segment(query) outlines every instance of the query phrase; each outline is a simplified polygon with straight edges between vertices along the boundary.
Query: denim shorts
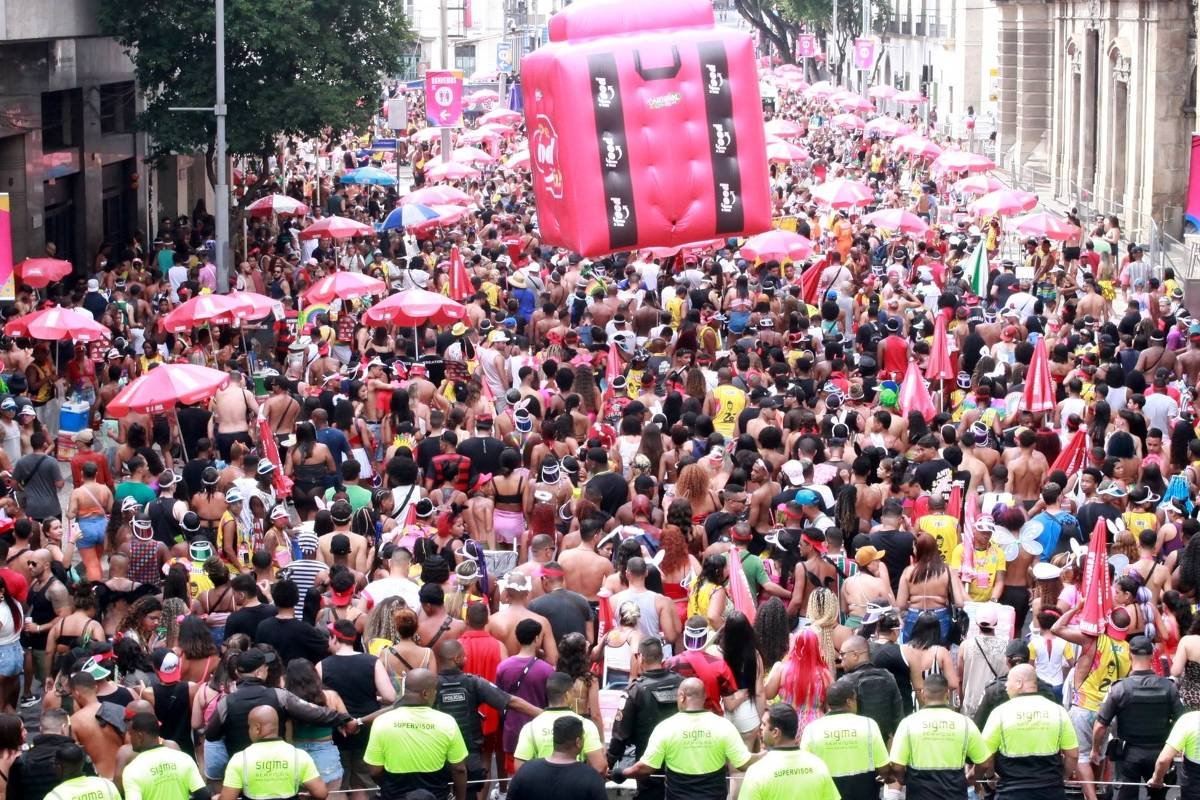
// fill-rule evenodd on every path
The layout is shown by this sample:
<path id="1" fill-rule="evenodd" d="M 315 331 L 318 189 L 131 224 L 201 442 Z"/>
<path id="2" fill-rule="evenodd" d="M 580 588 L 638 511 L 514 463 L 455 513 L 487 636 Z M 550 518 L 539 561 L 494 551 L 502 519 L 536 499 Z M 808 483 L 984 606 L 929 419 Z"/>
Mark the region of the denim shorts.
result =
<path id="1" fill-rule="evenodd" d="M 313 760 L 322 779 L 327 783 L 339 780 L 343 777 L 343 768 L 338 747 L 331 741 L 321 741 L 305 742 L 295 742 L 297 748 L 309 754 Z"/>
<path id="2" fill-rule="evenodd" d="M 229 761 L 228 751 L 223 740 L 205 740 L 203 749 L 204 757 L 204 775 L 208 781 L 223 781 L 226 767 Z"/>
<path id="3" fill-rule="evenodd" d="M 0 645 L 0 676 L 11 677 L 21 674 L 24 662 L 24 652 L 19 641 L 4 645 Z"/>
<path id="4" fill-rule="evenodd" d="M 107 525 L 107 518 L 96 516 L 78 518 L 77 522 L 81 530 L 81 535 L 76 547 L 83 548 L 91 548 L 100 546 L 104 544 Z"/>

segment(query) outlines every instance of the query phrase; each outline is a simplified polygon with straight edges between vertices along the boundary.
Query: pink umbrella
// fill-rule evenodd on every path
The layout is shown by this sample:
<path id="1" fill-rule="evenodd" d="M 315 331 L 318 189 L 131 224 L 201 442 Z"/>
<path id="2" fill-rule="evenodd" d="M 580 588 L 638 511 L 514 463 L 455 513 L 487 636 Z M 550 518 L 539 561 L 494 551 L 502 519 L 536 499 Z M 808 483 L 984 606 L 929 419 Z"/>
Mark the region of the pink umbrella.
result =
<path id="1" fill-rule="evenodd" d="M 1044 337 L 1039 337 L 1037 341 L 1025 382 L 1021 405 L 1021 409 L 1035 413 L 1053 410 L 1055 406 L 1055 395 Z"/>
<path id="2" fill-rule="evenodd" d="M 906 414 L 914 411 L 920 411 L 927 421 L 931 420 L 936 413 L 929 391 L 916 363 L 912 360 L 909 364 L 898 394 L 898 405 Z"/>
<path id="3" fill-rule="evenodd" d="M 870 97 L 879 100 L 890 100 L 895 98 L 900 92 L 892 86 L 886 85 L 879 85 L 868 88 L 867 95 Z"/>
<path id="4" fill-rule="evenodd" d="M 385 294 L 387 288 L 383 281 L 359 273 L 347 272 L 335 272 L 317 281 L 303 292 L 302 296 L 307 304 L 322 303 L 329 303 L 336 299 L 346 300 L 371 295 Z"/>
<path id="5" fill-rule="evenodd" d="M 1002 215 L 1007 216 L 1028 211 L 1037 205 L 1038 199 L 1035 194 L 1016 189 L 999 189 L 978 198 L 969 205 L 969 210 L 978 215 Z"/>
<path id="6" fill-rule="evenodd" d="M 945 151 L 935 159 L 931 166 L 931 171 L 935 173 L 954 172 L 985 172 L 995 168 L 995 164 L 992 160 L 981 154 L 958 151 Z"/>
<path id="7" fill-rule="evenodd" d="M 874 134 L 886 138 L 892 138 L 908 134 L 912 132 L 911 127 L 899 121 L 889 117 L 878 117 L 867 122 L 865 128 L 865 132 L 869 134 Z"/>
<path id="8" fill-rule="evenodd" d="M 463 218 L 470 213 L 470 209 L 462 206 L 446 204 L 442 204 L 431 207 L 439 214 L 434 220 L 439 224 L 446 225 L 455 223 Z"/>
<path id="9" fill-rule="evenodd" d="M 412 140 L 421 143 L 430 143 L 437 140 L 440 136 L 441 130 L 437 128 L 428 127 L 420 129 L 409 137 Z"/>
<path id="10" fill-rule="evenodd" d="M 935 158 L 941 155 L 943 151 L 941 147 L 927 138 L 916 134 L 907 134 L 896 138 L 893 142 L 893 148 L 899 152 L 923 158 Z"/>
<path id="11" fill-rule="evenodd" d="M 781 138 L 800 138 L 803 134 L 802 128 L 796 123 L 786 119 L 775 118 L 764 124 L 764 129 L 767 134 Z"/>
<path id="12" fill-rule="evenodd" d="M 389 296 L 364 313 L 362 319 L 365 324 L 376 327 L 391 325 L 414 327 L 425 324 L 448 325 L 466 318 L 466 310 L 463 305 L 441 294 L 417 288 L 410 288 Z"/>
<path id="13" fill-rule="evenodd" d="M 940 313 L 936 317 L 929 359 L 926 366 L 925 378 L 931 381 L 946 381 L 955 379 L 956 375 L 951 362 L 945 315 Z"/>
<path id="14" fill-rule="evenodd" d="M 399 204 L 405 205 L 414 203 L 428 206 L 449 204 L 467 206 L 474 202 L 470 195 L 458 188 L 444 185 L 419 188 L 399 200 Z"/>
<path id="15" fill-rule="evenodd" d="M 1079 229 L 1063 220 L 1046 212 L 1037 212 L 1013 219 L 1008 230 L 1022 235 L 1064 241 L 1079 235 Z"/>
<path id="16" fill-rule="evenodd" d="M 522 121 L 523 117 L 519 112 L 508 109 L 495 109 L 484 114 L 480 118 L 480 124 L 516 125 Z"/>
<path id="17" fill-rule="evenodd" d="M 452 161 L 439 161 L 426 170 L 426 177 L 432 180 L 459 180 L 480 178 L 480 172 L 465 164 Z"/>
<path id="18" fill-rule="evenodd" d="M 809 153 L 803 148 L 781 139 L 777 139 L 768 143 L 766 149 L 768 160 L 773 162 L 782 163 L 802 162 L 809 160 Z"/>
<path id="19" fill-rule="evenodd" d="M 261 198 L 253 202 L 246 207 L 246 213 L 252 216 L 291 215 L 307 214 L 309 210 L 308 206 L 301 202 L 288 196 L 279 194 L 273 194 Z"/>
<path id="20" fill-rule="evenodd" d="M 458 148 L 450 153 L 450 158 L 452 161 L 466 164 L 488 164 L 496 162 L 497 159 L 489 153 L 478 148 L 468 146 Z"/>
<path id="21" fill-rule="evenodd" d="M 34 288 L 43 288 L 53 282 L 62 280 L 71 274 L 73 270 L 72 262 L 51 258 L 29 258 L 16 265 L 15 272 L 20 282 Z"/>
<path id="22" fill-rule="evenodd" d="M 132 412 L 151 414 L 162 413 L 174 408 L 177 403 L 198 403 L 211 397 L 230 380 L 227 373 L 207 367 L 188 364 L 163 364 L 154 367 L 130 383 L 108 402 L 106 413 L 115 418 L 120 418 Z"/>
<path id="23" fill-rule="evenodd" d="M 982 195 L 1005 188 L 1004 184 L 994 177 L 986 174 L 978 173 L 962 179 L 953 184 L 953 189 L 960 194 L 973 194 Z"/>
<path id="24" fill-rule="evenodd" d="M 857 116 L 847 113 L 834 115 L 831 120 L 831 124 L 836 127 L 846 130 L 863 130 L 865 126 L 864 121 Z"/>
<path id="25" fill-rule="evenodd" d="M 910 90 L 896 94 L 892 99 L 896 102 L 901 104 L 916 105 L 921 105 L 928 102 L 928 98 L 915 91 Z"/>
<path id="26" fill-rule="evenodd" d="M 518 134 L 511 126 L 494 123 L 490 123 L 481 126 L 475 130 L 481 133 L 489 136 L 489 138 L 509 138 L 514 137 Z"/>
<path id="27" fill-rule="evenodd" d="M 465 299 L 474 295 L 474 289 L 470 281 L 459 247 L 456 245 L 451 248 L 448 289 L 450 298 L 461 302 Z"/>
<path id="28" fill-rule="evenodd" d="M 280 303 L 268 296 L 253 292 L 241 292 L 233 291 L 228 294 L 229 298 L 236 300 L 238 304 L 235 309 L 235 313 L 238 319 L 249 320 L 255 320 L 264 318 L 272 314 Z"/>
<path id="29" fill-rule="evenodd" d="M 334 215 L 322 218 L 300 232 L 300 239 L 328 238 L 335 239 L 346 239 L 361 236 L 372 236 L 375 232 L 371 226 L 351 219 Z"/>
<path id="30" fill-rule="evenodd" d="M 530 152 L 526 149 L 522 149 L 510 155 L 503 163 L 505 167 L 511 170 L 526 170 L 530 169 Z"/>
<path id="31" fill-rule="evenodd" d="M 834 208 L 847 208 L 868 204 L 874 202 L 875 198 L 874 192 L 866 185 L 860 182 L 844 179 L 835 179 L 819 186 L 812 190 L 812 198 L 819 204 Z"/>
<path id="32" fill-rule="evenodd" d="M 649 247 L 642 250 L 643 256 L 648 255 L 654 258 L 669 258 L 681 253 L 697 253 L 710 251 L 716 248 L 724 247 L 726 243 L 724 239 L 715 239 L 669 247 Z"/>
<path id="33" fill-rule="evenodd" d="M 472 130 L 461 136 L 459 140 L 461 144 L 486 144 L 498 141 L 504 137 L 490 126 Z"/>
<path id="34" fill-rule="evenodd" d="M 490 90 L 479 90 L 464 96 L 463 101 L 467 106 L 476 106 L 499 102 L 499 95 L 496 91 Z"/>
<path id="35" fill-rule="evenodd" d="M 818 81 L 809 87 L 808 92 L 826 97 L 830 96 L 843 89 L 829 81 Z"/>
<path id="36" fill-rule="evenodd" d="M 851 91 L 843 91 L 834 94 L 828 99 L 832 104 L 845 111 L 870 111 L 874 109 L 873 105 L 870 101 Z"/>
<path id="37" fill-rule="evenodd" d="M 889 231 L 898 231 L 909 234 L 916 235 L 924 234 L 930 226 L 916 214 L 903 209 L 887 208 L 862 216 L 861 224 L 873 224 L 878 228 Z"/>
<path id="38" fill-rule="evenodd" d="M 789 231 L 775 229 L 765 233 L 750 237 L 740 250 L 741 257 L 751 260 L 801 261 L 813 253 L 813 243 L 805 237 Z"/>
<path id="39" fill-rule="evenodd" d="M 111 334 L 110 330 L 80 311 L 56 306 L 17 317 L 5 325 L 4 331 L 8 336 L 26 337 L 43 341 L 62 341 L 71 340 L 81 343 L 109 340 Z"/>
<path id="40" fill-rule="evenodd" d="M 201 294 L 186 301 L 159 320 L 159 326 L 163 331 L 171 333 L 185 333 L 205 324 L 216 325 L 227 325 L 239 318 L 237 313 L 243 304 L 231 295 Z"/>
<path id="41" fill-rule="evenodd" d="M 1112 610 L 1111 583 L 1108 577 L 1107 537 L 1108 533 L 1106 520 L 1102 517 L 1097 520 L 1089 542 L 1087 553 L 1082 570 L 1082 593 L 1084 600 L 1084 605 L 1077 619 L 1081 632 L 1096 637 L 1105 630 L 1109 614 Z"/>

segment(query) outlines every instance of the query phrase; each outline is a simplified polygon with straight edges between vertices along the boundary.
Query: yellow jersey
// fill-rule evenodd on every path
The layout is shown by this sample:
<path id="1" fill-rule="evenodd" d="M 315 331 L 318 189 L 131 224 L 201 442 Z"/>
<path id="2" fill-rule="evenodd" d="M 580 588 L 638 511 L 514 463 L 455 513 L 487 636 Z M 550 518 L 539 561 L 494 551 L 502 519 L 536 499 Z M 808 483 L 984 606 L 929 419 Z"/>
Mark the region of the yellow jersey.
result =
<path id="1" fill-rule="evenodd" d="M 1074 691 L 1072 704 L 1090 711 L 1098 711 L 1112 684 L 1128 675 L 1131 670 L 1131 660 L 1128 642 L 1113 639 L 1103 633 L 1097 639 L 1092 665 L 1082 682 Z"/>
<path id="2" fill-rule="evenodd" d="M 728 440 L 734 438 L 736 430 L 738 417 L 745 408 L 747 401 L 745 392 L 731 385 L 725 384 L 713 388 L 712 393 L 717 406 L 713 416 L 713 428 Z"/>
<path id="3" fill-rule="evenodd" d="M 959 545 L 958 522 L 956 518 L 948 514 L 927 514 L 918 520 L 918 529 L 931 535 L 937 543 L 944 561 L 950 564 L 955 548 Z"/>

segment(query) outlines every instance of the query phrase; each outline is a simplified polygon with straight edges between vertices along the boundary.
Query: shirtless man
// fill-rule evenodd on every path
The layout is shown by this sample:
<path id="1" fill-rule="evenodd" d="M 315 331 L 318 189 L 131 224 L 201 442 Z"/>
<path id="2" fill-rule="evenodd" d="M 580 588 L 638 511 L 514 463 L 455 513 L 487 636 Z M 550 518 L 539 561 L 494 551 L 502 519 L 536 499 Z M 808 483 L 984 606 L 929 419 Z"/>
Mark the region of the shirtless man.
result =
<path id="1" fill-rule="evenodd" d="M 516 628 L 518 623 L 525 619 L 533 619 L 541 624 L 543 632 L 536 646 L 541 650 L 544 659 L 552 664 L 557 663 L 557 648 L 552 636 L 550 624 L 547 618 L 530 610 L 527 605 L 530 598 L 532 585 L 541 581 L 532 581 L 528 575 L 514 570 L 498 582 L 501 594 L 507 596 L 508 605 L 490 616 L 486 627 L 487 633 L 503 644 L 508 655 L 516 655 L 521 649 L 516 637 Z"/>
<path id="2" fill-rule="evenodd" d="M 969 473 L 971 477 L 966 492 L 967 496 L 972 496 L 982 486 L 986 492 L 991 490 L 991 483 L 987 464 L 979 457 L 977 453 L 975 432 L 967 429 L 960 437 L 960 449 L 963 455 L 961 470 Z"/>
<path id="3" fill-rule="evenodd" d="M 1140 372 L 1152 378 L 1157 369 L 1161 367 L 1172 372 L 1176 371 L 1176 353 L 1165 346 L 1165 337 L 1161 331 L 1155 331 L 1150 338 L 1149 345 L 1140 355 L 1136 364 L 1135 371 Z"/>
<path id="4" fill-rule="evenodd" d="M 539 578 L 543 566 L 553 560 L 555 549 L 555 539 L 549 535 L 537 534 L 530 541 L 528 560 L 515 568 L 515 572 L 522 573 L 530 579 L 533 585 L 530 600 L 540 596 L 543 592 Z"/>
<path id="5" fill-rule="evenodd" d="M 365 537 L 350 530 L 350 523 L 353 513 L 350 503 L 345 500 L 335 500 L 329 508 L 336 530 L 319 537 L 319 558 L 331 566 L 335 564 L 335 555 L 330 547 L 335 536 L 342 535 L 349 539 L 350 549 L 345 562 L 348 567 L 359 573 L 366 573 L 370 568 L 371 555 L 370 544 Z"/>
<path id="6" fill-rule="evenodd" d="M 429 407 L 442 409 L 444 413 L 449 413 L 450 409 L 449 403 L 445 397 L 437 391 L 437 387 L 427 378 L 427 367 L 421 363 L 415 363 L 410 367 L 408 387 L 416 387 L 416 400 Z M 387 410 L 382 411 L 386 414 Z"/>
<path id="7" fill-rule="evenodd" d="M 1177 355 L 1175 366 L 1175 372 L 1177 376 L 1185 378 L 1188 385 L 1195 386 L 1200 375 L 1200 334 L 1189 334 L 1187 349 Z"/>
<path id="8" fill-rule="evenodd" d="M 782 406 L 782 397 L 771 396 L 763 399 L 759 402 L 760 414 L 746 423 L 746 433 L 758 440 L 763 428 L 772 427 L 782 430 L 786 430 L 781 410 Z"/>
<path id="9" fill-rule="evenodd" d="M 600 531 L 600 527 L 596 520 L 588 518 L 580 523 L 580 542 L 577 547 L 563 552 L 559 557 L 558 561 L 565 574 L 564 583 L 566 588 L 582 595 L 591 602 L 598 602 L 597 593 L 604 584 L 604 580 L 613 570 L 612 562 L 595 551 L 596 537 Z"/>
<path id="10" fill-rule="evenodd" d="M 777 481 L 771 480 L 768 468 L 765 461 L 760 458 L 755 461 L 751 468 L 750 483 L 757 485 L 750 494 L 749 503 L 749 523 L 751 528 L 760 534 L 765 535 L 771 528 L 773 524 L 773 513 L 772 499 L 782 491 L 782 487 Z"/>
<path id="11" fill-rule="evenodd" d="M 1139 557 L 1130 567 L 1130 574 L 1136 572 L 1141 579 L 1141 583 L 1150 591 L 1153 603 L 1157 605 L 1162 592 L 1167 588 L 1167 584 L 1171 576 L 1171 572 L 1159 557 L 1158 532 L 1152 529 L 1142 531 L 1138 536 L 1139 552 Z"/>
<path id="12" fill-rule="evenodd" d="M 871 529 L 873 520 L 877 517 L 885 499 L 884 491 L 881 486 L 868 483 L 868 479 L 873 469 L 871 459 L 865 456 L 860 456 L 853 461 L 852 468 L 851 484 L 856 490 L 855 511 L 859 526 L 859 533 L 869 533 Z"/>
<path id="13" fill-rule="evenodd" d="M 241 373 L 230 367 L 230 383 L 213 397 L 210 409 L 213 413 L 213 424 L 215 428 L 215 440 L 222 459 L 228 461 L 230 457 L 230 447 L 236 440 L 253 447 L 253 441 L 248 430 L 251 420 L 257 419 L 258 403 L 253 394 L 243 386 Z"/>
<path id="14" fill-rule="evenodd" d="M 436 584 L 424 584 L 419 591 L 420 607 L 417 637 L 419 642 L 425 647 L 436 647 L 438 643 L 456 639 L 467 629 L 463 620 L 451 618 L 445 610 L 445 596 L 442 587 Z"/>
<path id="15" fill-rule="evenodd" d="M 858 549 L 855 555 L 855 561 L 858 565 L 858 572 L 843 580 L 841 594 L 841 608 L 846 617 L 845 624 L 852 629 L 860 627 L 869 610 L 868 606 L 883 598 L 894 605 L 895 601 L 890 582 L 886 575 L 886 567 L 882 562 L 885 553 L 869 545 Z"/>
<path id="16" fill-rule="evenodd" d="M 271 376 L 266 379 L 266 386 L 270 395 L 263 404 L 270 430 L 277 440 L 290 436 L 293 431 L 300 412 L 300 404 L 288 391 L 287 382 L 278 376 Z"/>
<path id="17" fill-rule="evenodd" d="M 1107 321 L 1111 315 L 1112 305 L 1099 292 L 1096 284 L 1093 280 L 1085 279 L 1083 283 L 1083 294 L 1078 301 L 1076 311 L 1076 316 L 1081 319 L 1089 315 L 1102 323 Z"/>
<path id="18" fill-rule="evenodd" d="M 102 722 L 99 716 L 102 704 L 97 698 L 96 688 L 97 680 L 89 672 L 78 672 L 68 680 L 76 710 L 71 716 L 71 732 L 94 764 L 99 776 L 112 780 L 116 773 L 116 755 L 124 740 L 124 735 L 110 723 Z M 117 712 L 123 716 L 123 709 L 116 707 Z"/>
<path id="19" fill-rule="evenodd" d="M 1044 455 L 1033 448 L 1037 438 L 1034 432 L 1026 427 L 1017 437 L 1019 452 L 1008 464 L 1009 472 L 1007 490 L 1023 503 L 1027 510 L 1035 504 L 1040 496 L 1049 469 L 1049 465 Z"/>

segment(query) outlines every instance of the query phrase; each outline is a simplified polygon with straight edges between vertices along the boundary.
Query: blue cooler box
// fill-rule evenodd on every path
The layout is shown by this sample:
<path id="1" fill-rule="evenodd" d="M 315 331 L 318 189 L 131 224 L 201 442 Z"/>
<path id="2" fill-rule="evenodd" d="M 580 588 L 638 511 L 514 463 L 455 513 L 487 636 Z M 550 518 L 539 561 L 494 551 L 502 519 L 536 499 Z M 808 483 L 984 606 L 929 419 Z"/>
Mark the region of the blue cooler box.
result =
<path id="1" fill-rule="evenodd" d="M 61 407 L 59 419 L 59 431 L 76 432 L 88 426 L 90 411 L 90 406 L 86 403 L 73 403 L 67 402 Z"/>

